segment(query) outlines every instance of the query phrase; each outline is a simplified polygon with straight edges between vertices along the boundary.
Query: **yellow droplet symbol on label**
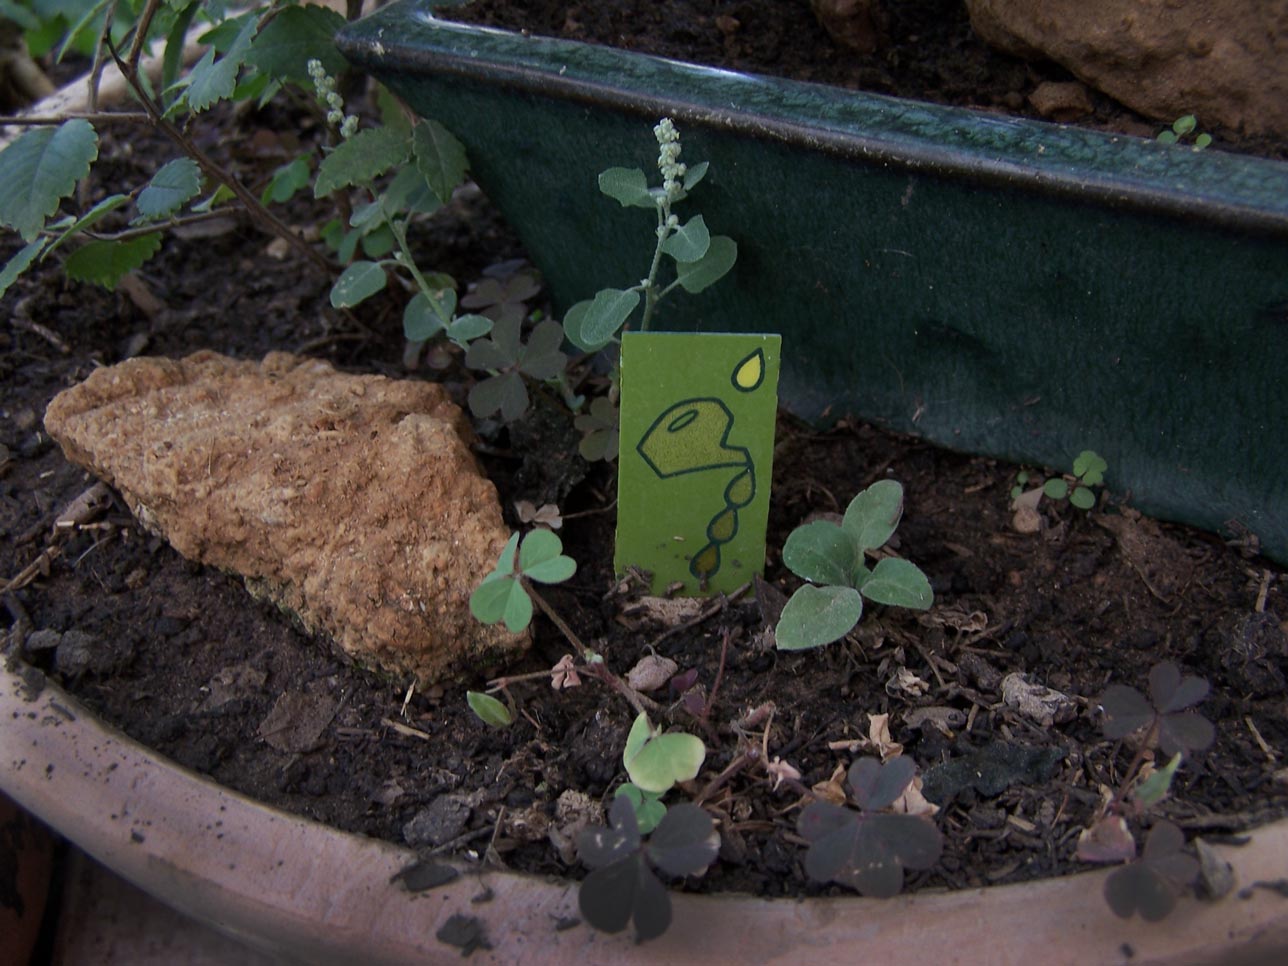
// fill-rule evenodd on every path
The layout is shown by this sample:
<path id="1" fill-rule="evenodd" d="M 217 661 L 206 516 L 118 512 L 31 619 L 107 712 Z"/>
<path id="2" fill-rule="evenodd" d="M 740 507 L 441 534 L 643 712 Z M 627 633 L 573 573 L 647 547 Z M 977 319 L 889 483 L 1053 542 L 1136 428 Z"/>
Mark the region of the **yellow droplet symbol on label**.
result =
<path id="1" fill-rule="evenodd" d="M 744 392 L 751 392 L 760 386 L 765 376 L 765 362 L 763 350 L 758 348 L 738 363 L 733 372 L 732 383 L 737 390 Z"/>
<path id="2" fill-rule="evenodd" d="M 738 521 L 736 511 L 732 508 L 727 508 L 712 519 L 707 527 L 707 536 L 712 543 L 721 544 L 729 542 L 736 533 Z"/>

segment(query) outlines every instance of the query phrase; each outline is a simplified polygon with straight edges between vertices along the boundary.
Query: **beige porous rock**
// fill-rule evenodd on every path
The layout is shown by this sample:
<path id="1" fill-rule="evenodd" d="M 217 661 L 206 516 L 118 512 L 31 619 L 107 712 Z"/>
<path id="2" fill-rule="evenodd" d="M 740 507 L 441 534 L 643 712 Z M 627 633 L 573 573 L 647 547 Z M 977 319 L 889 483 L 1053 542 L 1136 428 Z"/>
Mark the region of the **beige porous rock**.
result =
<path id="1" fill-rule="evenodd" d="M 46 412 L 45 426 L 70 459 L 117 487 L 142 524 L 164 536 L 184 557 L 243 575 L 249 587 L 297 615 L 309 630 L 325 634 L 353 658 L 430 683 L 469 674 L 527 645 L 527 637 L 479 624 L 469 613 L 468 599 L 477 582 L 491 569 L 508 537 L 493 484 L 481 476 L 468 444 L 472 432 L 462 413 L 439 385 L 339 373 L 326 362 L 273 352 L 260 363 L 201 352 L 183 359 L 139 358 L 96 371 L 84 382 L 57 395 Z"/>
<path id="2" fill-rule="evenodd" d="M 1217 124 L 1252 134 L 1288 137 L 1288 0 L 966 0 L 973 29 L 987 43 L 1018 56 L 1047 58 L 1061 64 L 1081 80 L 1143 114 L 1168 123 L 1185 114 L 1196 114 L 1200 127 Z"/>

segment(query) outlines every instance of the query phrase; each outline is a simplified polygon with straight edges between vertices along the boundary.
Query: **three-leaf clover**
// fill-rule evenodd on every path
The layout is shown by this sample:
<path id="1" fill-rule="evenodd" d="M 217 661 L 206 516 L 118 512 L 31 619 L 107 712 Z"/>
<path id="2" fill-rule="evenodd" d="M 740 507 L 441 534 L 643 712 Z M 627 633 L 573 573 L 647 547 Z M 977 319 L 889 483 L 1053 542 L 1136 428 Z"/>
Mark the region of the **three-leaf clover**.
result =
<path id="1" fill-rule="evenodd" d="M 1107 738 L 1119 739 L 1145 728 L 1156 738 L 1160 749 L 1169 757 L 1181 751 L 1196 751 L 1208 747 L 1215 739 L 1215 729 L 1211 722 L 1194 711 L 1185 710 L 1205 699 L 1210 687 L 1208 680 L 1194 676 L 1183 676 L 1176 663 L 1165 661 L 1154 666 L 1149 673 L 1149 700 L 1131 686 L 1115 684 L 1108 687 L 1099 702 L 1106 715 L 1102 729 Z"/>
<path id="2" fill-rule="evenodd" d="M 1140 858 L 1117 869 L 1107 877 L 1104 886 L 1104 898 L 1114 913 L 1123 918 L 1129 918 L 1137 911 L 1147 921 L 1160 921 L 1172 912 L 1183 889 L 1194 881 L 1199 871 L 1199 861 L 1181 852 L 1185 844 L 1184 834 L 1172 822 L 1160 821 L 1151 829 Z"/>
<path id="3" fill-rule="evenodd" d="M 480 338 L 471 343 L 465 357 L 465 364 L 472 369 L 487 371 L 490 375 L 471 389 L 468 399 L 470 408 L 476 417 L 483 418 L 499 411 L 503 420 L 509 422 L 519 418 L 527 409 L 529 398 L 523 379 L 524 375 L 539 380 L 553 379 L 562 373 L 568 358 L 561 350 L 564 332 L 559 323 L 548 319 L 536 326 L 525 345 L 520 338 L 521 321 L 511 317 L 503 317 L 494 324 L 489 338 Z"/>
<path id="4" fill-rule="evenodd" d="M 616 458 L 619 445 L 619 410 L 607 397 L 598 397 L 591 401 L 587 412 L 574 417 L 574 426 L 584 435 L 578 447 L 583 458 L 592 462 L 599 459 L 610 461 Z"/>
<path id="5" fill-rule="evenodd" d="M 488 574 L 471 595 L 470 608 L 473 615 L 483 623 L 491 624 L 503 620 L 510 632 L 517 633 L 529 627 L 534 607 L 524 582 L 557 583 L 568 579 L 576 572 L 576 561 L 562 554 L 562 543 L 558 536 L 548 530 L 538 529 L 527 534 L 520 545 L 520 535 L 514 532 L 500 554 L 496 568 Z"/>
<path id="6" fill-rule="evenodd" d="M 887 898 L 901 891 L 904 869 L 928 869 L 939 859 L 943 842 L 937 827 L 926 817 L 903 814 L 883 814 L 879 811 L 889 807 L 902 795 L 914 777 L 915 765 L 910 758 L 899 756 L 882 765 L 876 758 L 861 758 L 850 767 L 847 780 L 859 811 L 816 800 L 804 809 L 797 824 L 799 833 L 811 842 L 805 861 L 805 869 L 811 880 L 836 882 L 869 896 Z"/>
<path id="7" fill-rule="evenodd" d="M 898 482 L 883 479 L 857 494 L 848 506 L 840 525 L 820 519 L 794 529 L 783 549 L 783 561 L 794 573 L 811 583 L 799 588 L 784 608 L 775 631 L 778 648 L 792 650 L 818 647 L 848 634 L 862 616 L 865 598 L 876 603 L 926 610 L 933 604 L 933 593 L 924 572 L 907 560 L 889 557 L 879 560 L 873 568 L 866 567 L 865 554 L 880 548 L 890 539 L 902 518 L 903 488 Z"/>
<path id="8" fill-rule="evenodd" d="M 624 796 L 615 798 L 609 813 L 611 827 L 594 827 L 583 830 L 578 837 L 578 851 L 582 861 L 593 870 L 583 881 L 578 895 L 581 914 L 593 927 L 614 934 L 633 921 L 639 942 L 664 934 L 671 921 L 670 896 L 653 871 L 655 867 L 674 877 L 703 873 L 714 860 L 719 848 L 719 837 L 709 816 L 698 806 L 686 802 L 667 810 L 647 843 L 643 841 L 632 802 Z"/>

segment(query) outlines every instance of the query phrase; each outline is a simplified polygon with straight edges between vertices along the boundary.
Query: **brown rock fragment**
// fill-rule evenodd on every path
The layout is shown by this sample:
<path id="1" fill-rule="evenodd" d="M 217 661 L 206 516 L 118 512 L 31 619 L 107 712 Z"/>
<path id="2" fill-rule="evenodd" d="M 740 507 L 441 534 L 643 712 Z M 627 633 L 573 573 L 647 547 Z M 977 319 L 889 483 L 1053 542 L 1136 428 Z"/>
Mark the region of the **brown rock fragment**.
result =
<path id="1" fill-rule="evenodd" d="M 1288 137 L 1288 0 L 966 0 L 974 32 L 988 44 L 1020 57 L 1051 59 L 1083 81 L 1140 113 L 1168 123 L 1185 114 L 1196 114 L 1203 125 L 1217 124 L 1252 134 Z"/>
<path id="2" fill-rule="evenodd" d="M 469 594 L 495 561 L 507 538 L 494 486 L 480 474 L 468 446 L 469 424 L 441 387 L 426 383 L 338 373 L 326 362 L 273 352 L 260 364 L 203 352 L 179 360 L 140 358 L 96 371 L 85 382 L 56 396 L 46 412 L 46 428 L 70 459 L 117 487 L 143 525 L 162 534 L 185 557 L 243 575 L 249 587 L 295 613 L 309 630 L 324 633 L 355 658 L 429 683 L 470 671 L 527 645 L 527 638 L 475 622 L 468 610 Z"/>

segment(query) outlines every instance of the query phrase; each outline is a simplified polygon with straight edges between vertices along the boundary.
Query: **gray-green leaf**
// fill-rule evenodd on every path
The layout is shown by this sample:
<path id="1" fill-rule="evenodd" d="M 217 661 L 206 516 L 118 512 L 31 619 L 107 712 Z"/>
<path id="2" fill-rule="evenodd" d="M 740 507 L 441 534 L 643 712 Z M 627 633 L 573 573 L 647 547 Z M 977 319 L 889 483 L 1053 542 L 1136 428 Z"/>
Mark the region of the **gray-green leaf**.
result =
<path id="1" fill-rule="evenodd" d="M 383 268 L 377 263 L 368 261 L 358 261 L 347 267 L 334 284 L 330 294 L 330 300 L 333 307 L 340 308 L 353 307 L 386 287 L 387 276 Z"/>
<path id="2" fill-rule="evenodd" d="M 413 131 L 412 144 L 417 168 L 424 177 L 431 190 L 441 203 L 445 204 L 450 200 L 453 190 L 463 181 L 468 165 L 465 149 L 459 140 L 437 121 L 426 119 L 417 124 Z"/>
<path id="3" fill-rule="evenodd" d="M 876 603 L 922 610 L 928 609 L 933 604 L 933 592 L 925 575 L 917 566 L 902 558 L 885 558 L 877 562 L 870 575 L 860 586 L 861 595 Z"/>
<path id="4" fill-rule="evenodd" d="M 0 272 L 0 297 L 2 297 L 15 280 L 34 262 L 48 243 L 48 238 L 38 238 L 24 246 L 17 254 L 13 256 Z"/>
<path id="5" fill-rule="evenodd" d="M 61 199 L 71 194 L 77 182 L 86 175 L 98 152 L 98 137 L 89 121 L 74 119 L 55 127 L 45 127 L 29 130 L 0 152 L 0 223 L 13 228 L 29 243 L 44 226 L 45 219 L 56 211 Z"/>
<path id="6" fill-rule="evenodd" d="M 851 630 L 862 616 L 863 600 L 858 591 L 847 587 L 805 585 L 799 589 L 785 605 L 775 632 L 778 650 L 801 650 L 820 646 L 841 638 Z"/>
<path id="7" fill-rule="evenodd" d="M 788 537 L 783 550 L 783 561 L 793 573 L 816 584 L 848 586 L 852 583 L 855 564 L 859 562 L 853 540 L 840 526 L 823 520 L 817 520 L 796 528 Z"/>
<path id="8" fill-rule="evenodd" d="M 638 169 L 630 169 L 619 167 L 613 167 L 602 172 L 598 178 L 598 185 L 601 192 L 617 201 L 624 207 L 656 208 L 656 202 L 649 190 L 644 172 Z"/>
<path id="9" fill-rule="evenodd" d="M 682 262 L 677 265 L 677 274 L 680 285 L 689 293 L 698 293 L 716 282 L 731 270 L 737 259 L 737 244 L 727 236 L 715 236 L 710 238 L 710 244 L 704 256 L 693 262 Z"/>
<path id="10" fill-rule="evenodd" d="M 366 185 L 393 167 L 406 161 L 410 151 L 410 144 L 405 132 L 385 127 L 365 129 L 338 145 L 320 164 L 314 188 L 315 197 L 321 198 L 341 188 L 353 185 Z"/>
<path id="11" fill-rule="evenodd" d="M 201 170 L 196 162 L 188 158 L 177 158 L 168 162 L 157 171 L 138 197 L 136 204 L 139 214 L 133 223 L 147 222 L 168 217 L 188 201 L 199 194 L 202 186 Z"/>
<path id="12" fill-rule="evenodd" d="M 847 508 L 842 526 L 857 543 L 861 550 L 874 550 L 884 545 L 893 534 L 901 519 L 903 507 L 903 487 L 895 480 L 880 480 L 856 495 Z"/>
<path id="13" fill-rule="evenodd" d="M 76 280 L 94 282 L 112 291 L 122 276 L 145 263 L 160 247 L 162 239 L 158 231 L 124 241 L 94 241 L 83 246 L 71 254 L 64 263 L 64 269 L 67 275 Z"/>
<path id="14" fill-rule="evenodd" d="M 347 69 L 347 64 L 334 45 L 334 35 L 346 22 L 339 12 L 315 5 L 282 9 L 254 39 L 244 60 L 262 72 L 278 80 L 295 82 L 311 88 L 307 67 L 309 59 L 318 59 L 328 74 L 335 76 Z"/>
<path id="15" fill-rule="evenodd" d="M 611 340 L 640 302 L 640 295 L 637 291 L 612 289 L 599 290 L 580 320 L 580 337 L 586 345 L 602 346 Z"/>
<path id="16" fill-rule="evenodd" d="M 711 244 L 711 238 L 703 217 L 698 215 L 675 230 L 662 245 L 663 252 L 674 258 L 677 262 L 686 263 L 696 262 L 706 254 Z"/>

